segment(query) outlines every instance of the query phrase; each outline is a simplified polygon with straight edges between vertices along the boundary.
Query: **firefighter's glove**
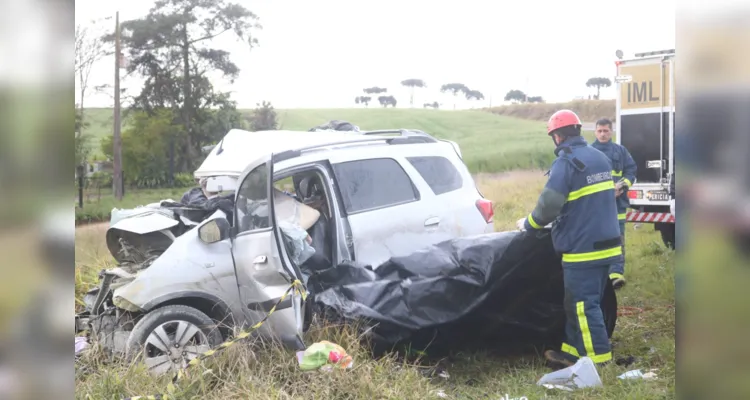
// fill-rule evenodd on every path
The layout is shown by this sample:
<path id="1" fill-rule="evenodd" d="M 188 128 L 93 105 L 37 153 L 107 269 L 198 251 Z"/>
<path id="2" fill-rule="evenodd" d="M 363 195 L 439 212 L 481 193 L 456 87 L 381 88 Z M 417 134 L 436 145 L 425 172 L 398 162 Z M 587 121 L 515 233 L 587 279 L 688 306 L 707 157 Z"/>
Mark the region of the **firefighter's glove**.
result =
<path id="1" fill-rule="evenodd" d="M 626 182 L 623 180 L 619 180 L 615 186 L 616 192 L 616 197 L 619 197 L 623 192 L 627 190 L 628 187 Z"/>
<path id="2" fill-rule="evenodd" d="M 526 217 L 519 219 L 516 224 L 517 228 L 521 231 L 525 231 L 525 227 Z"/>

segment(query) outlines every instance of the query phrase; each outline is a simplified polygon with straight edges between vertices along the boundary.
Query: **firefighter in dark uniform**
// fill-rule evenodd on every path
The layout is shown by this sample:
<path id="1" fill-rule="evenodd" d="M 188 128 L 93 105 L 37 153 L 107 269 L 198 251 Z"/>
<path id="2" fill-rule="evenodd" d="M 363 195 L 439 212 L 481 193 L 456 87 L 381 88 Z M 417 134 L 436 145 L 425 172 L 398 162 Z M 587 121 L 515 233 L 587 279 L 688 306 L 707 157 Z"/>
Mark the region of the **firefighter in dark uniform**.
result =
<path id="1" fill-rule="evenodd" d="M 612 176 L 616 186 L 616 198 L 618 217 L 621 239 L 623 243 L 623 262 L 611 264 L 609 273 L 609 277 L 612 282 L 615 289 L 619 289 L 626 283 L 624 275 L 624 258 L 625 226 L 627 209 L 630 205 L 627 193 L 628 189 L 636 179 L 637 166 L 629 152 L 624 146 L 612 142 L 612 122 L 608 119 L 600 119 L 596 124 L 595 130 L 596 140 L 591 146 L 602 152 L 611 160 L 613 165 Z"/>
<path id="2" fill-rule="evenodd" d="M 610 361 L 612 357 L 610 344 L 600 303 L 608 280 L 609 269 L 612 264 L 622 261 L 622 251 L 615 199 L 615 185 L 612 179 L 612 163 L 603 153 L 590 147 L 581 135 L 581 122 L 576 114 L 568 110 L 559 110 L 548 120 L 547 129 L 556 146 L 555 153 L 557 158 L 553 163 L 549 173 L 549 178 L 532 213 L 517 222 L 519 229 L 529 231 L 537 230 L 554 221 L 552 229 L 552 240 L 556 251 L 562 255 L 562 262 L 565 291 L 564 297 L 566 320 L 565 339 L 560 350 L 549 350 L 544 353 L 549 366 L 558 369 L 573 365 L 580 357 L 587 356 L 598 364 Z"/>

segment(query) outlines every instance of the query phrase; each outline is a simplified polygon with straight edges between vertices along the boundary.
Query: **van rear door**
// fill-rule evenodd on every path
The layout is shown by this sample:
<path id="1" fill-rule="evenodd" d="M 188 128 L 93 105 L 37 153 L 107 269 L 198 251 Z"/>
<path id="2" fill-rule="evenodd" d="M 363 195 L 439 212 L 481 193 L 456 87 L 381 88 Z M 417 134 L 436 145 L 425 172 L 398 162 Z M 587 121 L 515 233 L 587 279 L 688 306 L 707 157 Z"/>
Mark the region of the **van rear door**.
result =
<path id="1" fill-rule="evenodd" d="M 637 164 L 636 182 L 666 184 L 671 166 L 673 148 L 671 139 L 674 127 L 673 75 L 673 57 L 653 57 L 646 59 L 640 59 L 624 61 L 618 67 L 618 76 L 627 77 L 629 81 L 619 82 L 617 134 L 616 141 L 628 149 Z"/>

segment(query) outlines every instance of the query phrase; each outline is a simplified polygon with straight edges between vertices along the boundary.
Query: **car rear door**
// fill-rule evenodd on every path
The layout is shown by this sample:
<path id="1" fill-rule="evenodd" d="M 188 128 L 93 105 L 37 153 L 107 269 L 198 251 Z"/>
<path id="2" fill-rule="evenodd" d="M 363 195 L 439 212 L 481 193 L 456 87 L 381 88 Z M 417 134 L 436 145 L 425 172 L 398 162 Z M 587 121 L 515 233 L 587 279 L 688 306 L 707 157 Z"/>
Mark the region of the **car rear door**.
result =
<path id="1" fill-rule="evenodd" d="M 408 165 L 414 170 L 409 173 L 415 177 L 415 182 L 424 184 L 420 189 L 423 196 L 421 203 L 423 208 L 428 211 L 434 225 L 426 227 L 434 243 L 445 240 L 491 232 L 495 232 L 492 221 L 488 222 L 487 217 L 483 216 L 478 202 L 485 201 L 477 190 L 474 180 L 461 160 L 455 153 L 434 151 L 424 151 L 405 156 Z"/>
<path id="2" fill-rule="evenodd" d="M 273 209 L 273 167 L 272 156 L 253 162 L 240 177 L 235 201 L 233 251 L 240 298 L 250 319 L 255 323 L 267 315 L 299 275 L 293 268 L 281 246 L 281 233 L 276 224 Z M 293 294 L 280 303 L 264 326 L 260 328 L 264 335 L 276 335 L 285 342 L 301 341 L 303 322 L 303 310 L 300 296 Z"/>

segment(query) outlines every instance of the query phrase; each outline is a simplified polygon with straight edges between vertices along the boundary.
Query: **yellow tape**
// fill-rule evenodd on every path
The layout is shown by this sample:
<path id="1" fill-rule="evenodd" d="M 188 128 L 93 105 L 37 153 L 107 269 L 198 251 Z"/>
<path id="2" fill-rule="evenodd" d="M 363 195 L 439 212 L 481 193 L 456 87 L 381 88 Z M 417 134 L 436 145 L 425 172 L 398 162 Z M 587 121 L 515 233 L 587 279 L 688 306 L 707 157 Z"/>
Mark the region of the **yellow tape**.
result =
<path id="1" fill-rule="evenodd" d="M 300 280 L 295 280 L 271 309 L 262 319 L 247 330 L 241 332 L 232 339 L 226 341 L 212 349 L 205 352 L 190 360 L 185 368 L 178 371 L 173 377 L 167 388 L 168 393 L 172 394 L 176 391 L 175 383 L 187 376 L 186 370 L 199 364 L 203 361 L 217 354 L 221 351 L 249 337 L 252 333 L 263 325 L 276 310 L 279 305 L 293 292 L 299 293 L 303 300 L 307 299 L 307 294 Z M 122 399 L 124 400 L 157 400 L 167 398 L 168 394 L 155 394 L 157 395 L 139 396 Z"/>

